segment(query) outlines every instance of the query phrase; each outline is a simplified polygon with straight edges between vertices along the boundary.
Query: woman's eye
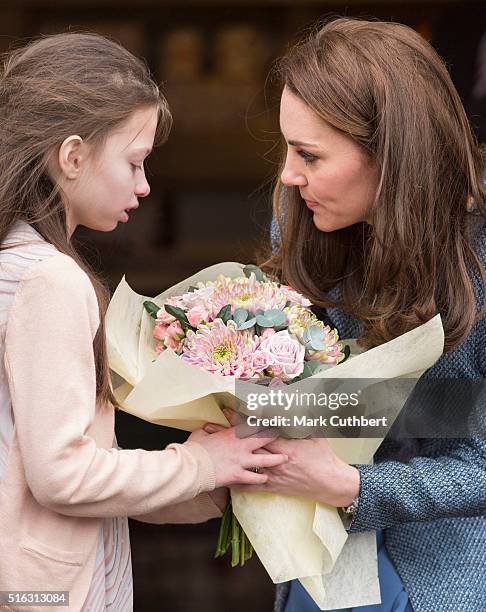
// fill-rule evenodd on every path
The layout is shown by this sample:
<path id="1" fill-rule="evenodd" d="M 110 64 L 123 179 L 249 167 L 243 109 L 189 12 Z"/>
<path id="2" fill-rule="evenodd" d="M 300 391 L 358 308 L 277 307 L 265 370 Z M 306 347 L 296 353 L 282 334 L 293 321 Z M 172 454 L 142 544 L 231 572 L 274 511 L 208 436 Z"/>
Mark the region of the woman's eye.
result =
<path id="1" fill-rule="evenodd" d="M 317 158 L 316 156 L 303 150 L 298 150 L 297 152 L 300 157 L 305 161 L 306 165 L 308 164 L 312 164 Z"/>
<path id="2" fill-rule="evenodd" d="M 135 170 L 140 169 L 138 170 L 142 170 L 142 165 L 138 165 L 133 163 L 131 163 L 132 168 Z"/>

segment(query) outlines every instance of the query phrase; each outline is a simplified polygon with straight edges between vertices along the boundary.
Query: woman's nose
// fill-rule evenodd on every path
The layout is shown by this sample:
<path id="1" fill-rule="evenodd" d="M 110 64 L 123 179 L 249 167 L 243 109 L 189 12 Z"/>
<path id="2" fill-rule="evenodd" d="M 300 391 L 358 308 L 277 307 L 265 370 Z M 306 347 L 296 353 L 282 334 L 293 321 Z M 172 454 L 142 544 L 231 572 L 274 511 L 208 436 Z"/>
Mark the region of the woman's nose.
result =
<path id="1" fill-rule="evenodd" d="M 306 185 L 307 181 L 305 175 L 296 168 L 295 168 L 287 161 L 284 167 L 280 177 L 282 183 L 288 187 L 295 186 L 301 187 Z"/>

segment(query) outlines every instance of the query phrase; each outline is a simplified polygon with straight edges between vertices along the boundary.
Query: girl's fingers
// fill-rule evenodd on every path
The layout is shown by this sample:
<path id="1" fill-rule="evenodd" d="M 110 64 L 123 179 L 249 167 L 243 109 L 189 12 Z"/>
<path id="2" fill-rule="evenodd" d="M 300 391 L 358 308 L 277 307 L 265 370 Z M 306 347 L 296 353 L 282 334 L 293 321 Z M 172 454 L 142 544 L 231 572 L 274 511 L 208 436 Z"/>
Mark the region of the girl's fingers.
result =
<path id="1" fill-rule="evenodd" d="M 206 423 L 203 428 L 206 432 L 210 434 L 218 432 L 223 430 L 226 429 L 225 427 L 217 424 L 211 423 Z"/>
<path id="2" fill-rule="evenodd" d="M 263 468 L 269 468 L 276 467 L 285 463 L 288 461 L 288 456 L 281 454 L 253 454 L 252 459 L 252 467 Z"/>
<path id="3" fill-rule="evenodd" d="M 236 412 L 233 410 L 229 408 L 223 408 L 223 412 L 225 416 L 231 425 L 231 426 L 235 426 L 241 424 L 243 421 L 242 417 Z"/>

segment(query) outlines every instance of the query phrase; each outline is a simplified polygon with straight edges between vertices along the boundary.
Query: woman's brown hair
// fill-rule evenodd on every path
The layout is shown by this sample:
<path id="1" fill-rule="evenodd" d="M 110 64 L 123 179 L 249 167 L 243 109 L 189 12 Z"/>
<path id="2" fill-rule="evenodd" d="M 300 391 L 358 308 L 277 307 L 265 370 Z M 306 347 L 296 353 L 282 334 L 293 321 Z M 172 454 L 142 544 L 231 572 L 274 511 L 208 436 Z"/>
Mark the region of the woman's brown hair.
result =
<path id="1" fill-rule="evenodd" d="M 39 38 L 4 55 L 0 78 L 0 245 L 4 241 L 14 223 L 19 220 L 27 222 L 61 252 L 73 258 L 88 275 L 96 291 L 100 312 L 100 325 L 93 344 L 95 358 L 97 397 L 102 403 L 115 402 L 111 389 L 104 326 L 104 317 L 109 297 L 108 291 L 101 280 L 76 251 L 68 234 L 65 209 L 59 188 L 50 177 L 47 167 L 49 158 L 69 135 L 77 134 L 90 144 L 94 155 L 100 151 L 110 131 L 127 121 L 134 111 L 152 106 L 158 113 L 157 140 L 162 141 L 167 138 L 171 125 L 171 116 L 166 102 L 152 78 L 146 65 L 117 43 L 96 34 L 70 32 Z"/>
<path id="2" fill-rule="evenodd" d="M 276 65 L 276 73 L 281 83 L 302 100 L 326 122 L 359 144 L 379 170 L 379 180 L 370 224 L 362 223 L 329 233 L 320 232 L 314 225 L 311 211 L 305 206 L 296 187 L 285 187 L 278 178 L 272 202 L 281 237 L 277 250 L 263 265 L 266 271 L 277 275 L 305 295 L 316 305 L 340 308 L 364 322 L 360 343 L 366 347 L 376 346 L 406 332 L 441 312 L 446 339 L 445 350 L 452 350 L 466 337 L 478 316 L 484 315 L 472 277 L 486 286 L 484 265 L 476 253 L 472 220 L 486 217 L 486 193 L 484 183 L 485 155 L 474 138 L 462 104 L 444 63 L 430 44 L 409 27 L 399 24 L 338 17 L 329 21 L 288 52 Z M 327 294 L 330 289 L 340 285 L 340 299 L 333 300 Z M 472 201 L 479 218 L 466 210 Z"/>

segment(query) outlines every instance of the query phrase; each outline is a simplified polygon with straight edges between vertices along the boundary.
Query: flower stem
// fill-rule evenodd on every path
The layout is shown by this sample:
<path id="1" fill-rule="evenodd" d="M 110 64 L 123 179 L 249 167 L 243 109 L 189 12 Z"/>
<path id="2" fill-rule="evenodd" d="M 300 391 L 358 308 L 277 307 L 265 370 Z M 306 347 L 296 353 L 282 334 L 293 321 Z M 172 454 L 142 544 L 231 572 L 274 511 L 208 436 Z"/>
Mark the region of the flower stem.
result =
<path id="1" fill-rule="evenodd" d="M 243 566 L 247 560 L 251 559 L 253 552 L 253 548 L 239 522 L 233 512 L 231 501 L 229 501 L 221 520 L 216 549 L 214 557 L 217 558 L 225 555 L 231 545 L 231 564 L 233 568 L 237 565 Z"/>
<path id="2" fill-rule="evenodd" d="M 232 548 L 232 557 L 231 564 L 233 568 L 239 563 L 240 557 L 240 546 L 241 532 L 241 528 L 234 514 L 232 514 L 232 536 L 231 540 Z"/>

